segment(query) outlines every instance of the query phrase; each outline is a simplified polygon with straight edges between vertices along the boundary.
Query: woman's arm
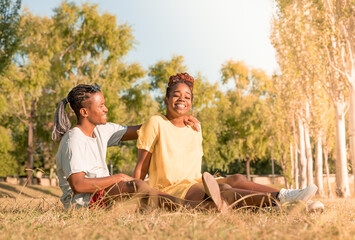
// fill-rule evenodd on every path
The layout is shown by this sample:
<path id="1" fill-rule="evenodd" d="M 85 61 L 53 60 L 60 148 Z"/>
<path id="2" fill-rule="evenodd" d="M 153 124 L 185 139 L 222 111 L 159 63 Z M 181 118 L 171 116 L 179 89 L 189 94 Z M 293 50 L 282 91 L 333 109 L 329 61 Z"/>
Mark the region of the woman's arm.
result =
<path id="1" fill-rule="evenodd" d="M 138 149 L 138 158 L 136 166 L 134 170 L 133 175 L 134 178 L 138 178 L 144 180 L 146 175 L 147 175 L 149 169 L 151 157 L 152 154 L 146 150 L 142 149 Z"/>
<path id="2" fill-rule="evenodd" d="M 137 130 L 139 130 L 140 129 L 142 125 L 137 125 L 135 126 L 128 126 L 126 132 L 121 139 L 121 141 L 134 140 L 138 138 Z M 184 118 L 184 122 L 186 126 L 188 125 L 192 127 L 192 129 L 193 129 L 198 132 L 200 131 L 200 122 L 194 117 L 190 115 L 186 115 Z"/>
<path id="3" fill-rule="evenodd" d="M 111 186 L 116 183 L 123 181 L 129 181 L 134 179 L 124 174 L 116 174 L 111 176 L 99 178 L 86 178 L 84 172 L 79 172 L 77 173 L 71 174 L 68 179 L 68 182 L 74 194 L 83 193 L 92 193 L 98 190 L 104 189 Z"/>
<path id="4" fill-rule="evenodd" d="M 141 125 L 138 125 L 134 126 L 128 126 L 127 129 L 126 133 L 122 136 L 121 141 L 134 140 L 138 138 L 137 131 L 138 130 L 140 129 Z"/>

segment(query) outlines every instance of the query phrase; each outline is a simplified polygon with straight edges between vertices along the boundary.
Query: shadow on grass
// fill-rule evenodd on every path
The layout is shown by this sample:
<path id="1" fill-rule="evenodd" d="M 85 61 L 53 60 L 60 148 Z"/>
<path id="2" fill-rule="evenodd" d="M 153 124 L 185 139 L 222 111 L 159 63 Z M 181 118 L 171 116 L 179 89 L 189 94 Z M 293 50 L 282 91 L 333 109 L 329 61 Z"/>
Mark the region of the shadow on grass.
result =
<path id="1" fill-rule="evenodd" d="M 27 194 L 22 192 L 16 188 L 12 186 L 6 184 L 0 183 L 0 190 L 1 188 L 15 193 L 18 194 L 21 192 L 21 195 L 28 197 L 33 197 Z"/>
<path id="2" fill-rule="evenodd" d="M 12 194 L 2 191 L 0 191 L 0 198 L 15 198 Z"/>
<path id="3" fill-rule="evenodd" d="M 39 188 L 41 187 L 35 186 L 31 185 L 33 186 L 26 186 L 29 188 L 33 190 L 41 192 L 47 195 L 49 195 L 55 197 L 60 198 L 60 196 L 51 192 L 50 190 L 43 189 Z"/>

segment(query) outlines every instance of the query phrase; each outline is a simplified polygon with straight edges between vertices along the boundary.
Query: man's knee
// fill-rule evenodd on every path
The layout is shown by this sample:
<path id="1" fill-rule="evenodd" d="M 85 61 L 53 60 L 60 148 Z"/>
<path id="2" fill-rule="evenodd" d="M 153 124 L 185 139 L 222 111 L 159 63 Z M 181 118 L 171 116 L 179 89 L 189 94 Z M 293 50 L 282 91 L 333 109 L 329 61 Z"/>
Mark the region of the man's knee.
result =
<path id="1" fill-rule="evenodd" d="M 232 188 L 229 184 L 223 183 L 219 183 L 219 187 L 221 192 L 224 191 L 225 191 Z"/>
<path id="2" fill-rule="evenodd" d="M 147 185 L 143 180 L 139 179 L 135 179 L 131 181 L 128 181 L 127 183 L 129 187 L 129 188 L 133 190 L 133 192 L 141 192 L 142 190 L 147 188 Z"/>
<path id="3" fill-rule="evenodd" d="M 134 193 L 141 192 L 142 190 L 147 188 L 147 184 L 142 180 L 140 179 L 135 179 L 130 181 L 124 182 L 122 182 L 120 183 L 125 185 L 125 187 L 129 193 Z"/>
<path id="4" fill-rule="evenodd" d="M 244 175 L 240 174 L 235 174 L 233 175 L 228 177 L 231 182 L 237 183 L 244 182 L 248 181 L 246 177 Z"/>

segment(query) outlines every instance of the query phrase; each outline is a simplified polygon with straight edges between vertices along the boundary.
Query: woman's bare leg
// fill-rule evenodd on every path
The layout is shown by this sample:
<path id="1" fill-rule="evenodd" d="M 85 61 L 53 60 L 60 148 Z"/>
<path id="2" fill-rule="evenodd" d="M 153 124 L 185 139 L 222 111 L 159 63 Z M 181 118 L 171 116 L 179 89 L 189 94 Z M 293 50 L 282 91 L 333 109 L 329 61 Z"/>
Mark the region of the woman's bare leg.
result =
<path id="1" fill-rule="evenodd" d="M 221 191 L 222 198 L 230 205 L 233 205 L 234 207 L 253 206 L 261 207 L 272 206 L 278 192 L 275 188 L 275 192 L 268 192 L 254 191 L 242 189 L 233 188 L 227 184 L 222 183 L 219 184 Z M 202 183 L 197 183 L 191 187 L 186 195 L 185 199 L 195 201 L 201 201 L 206 197 L 203 185 Z M 243 197 L 247 197 L 246 198 L 237 203 L 237 201 L 243 198 Z"/>
<path id="2" fill-rule="evenodd" d="M 242 189 L 230 188 L 225 189 L 227 190 L 221 191 L 221 192 L 223 199 L 230 205 L 232 205 L 237 208 L 245 206 L 250 206 L 263 207 L 272 206 L 275 204 L 275 200 L 278 193 L 278 192 L 267 193 L 265 192 L 253 191 Z"/>
<path id="3" fill-rule="evenodd" d="M 246 177 L 240 174 L 235 174 L 225 178 L 219 179 L 218 178 L 216 182 L 230 185 L 232 188 L 241 189 L 252 191 L 254 191 L 268 193 L 278 192 L 280 190 L 278 190 L 274 188 L 248 181 Z"/>
<path id="4" fill-rule="evenodd" d="M 177 209 L 180 206 L 191 208 L 201 207 L 202 208 L 208 208 L 213 203 L 203 204 L 199 201 L 192 201 L 180 199 L 159 191 L 152 188 L 147 184 L 143 181 L 139 179 L 135 179 L 131 181 L 122 181 L 115 185 L 105 190 L 110 197 L 118 199 L 125 194 L 130 195 L 134 194 L 139 197 L 143 199 L 148 199 L 155 205 L 163 208 L 167 208 L 171 210 Z"/>

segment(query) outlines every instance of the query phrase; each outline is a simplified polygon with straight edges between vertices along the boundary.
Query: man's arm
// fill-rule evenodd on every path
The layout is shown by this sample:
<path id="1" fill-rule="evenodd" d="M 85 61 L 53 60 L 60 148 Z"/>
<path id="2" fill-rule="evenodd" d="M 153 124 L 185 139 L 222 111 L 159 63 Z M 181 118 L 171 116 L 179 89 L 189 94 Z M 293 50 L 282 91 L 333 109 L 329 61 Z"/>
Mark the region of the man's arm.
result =
<path id="1" fill-rule="evenodd" d="M 200 122 L 194 117 L 190 115 L 185 115 L 183 121 L 184 119 L 184 123 L 187 127 L 189 125 L 192 129 L 198 132 L 201 130 L 200 126 Z"/>
<path id="2" fill-rule="evenodd" d="M 138 125 L 134 126 L 127 126 L 127 130 L 126 132 L 121 139 L 121 141 L 134 140 L 138 138 L 137 130 L 139 130 L 140 129 L 142 125 Z M 184 122 L 186 126 L 188 125 L 198 132 L 200 131 L 200 122 L 194 117 L 190 115 L 186 115 L 184 118 Z"/>
<path id="3" fill-rule="evenodd" d="M 77 173 L 71 174 L 68 179 L 67 179 L 71 188 L 74 193 L 74 194 L 83 193 L 92 193 L 98 190 L 104 189 L 122 181 L 129 181 L 134 179 L 124 174 L 116 174 L 111 176 L 99 178 L 85 178 L 85 173 L 83 172 L 79 172 Z"/>
<path id="4" fill-rule="evenodd" d="M 127 130 L 125 134 L 122 137 L 120 141 L 134 140 L 138 138 L 137 131 L 138 130 L 140 129 L 141 125 L 138 125 L 134 126 L 127 126 Z"/>
<path id="5" fill-rule="evenodd" d="M 138 158 L 136 166 L 134 170 L 133 175 L 134 178 L 138 178 L 144 180 L 146 175 L 147 175 L 150 164 L 151 156 L 152 154 L 149 152 L 143 149 L 138 149 Z"/>

